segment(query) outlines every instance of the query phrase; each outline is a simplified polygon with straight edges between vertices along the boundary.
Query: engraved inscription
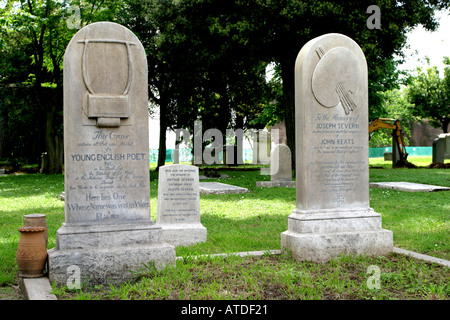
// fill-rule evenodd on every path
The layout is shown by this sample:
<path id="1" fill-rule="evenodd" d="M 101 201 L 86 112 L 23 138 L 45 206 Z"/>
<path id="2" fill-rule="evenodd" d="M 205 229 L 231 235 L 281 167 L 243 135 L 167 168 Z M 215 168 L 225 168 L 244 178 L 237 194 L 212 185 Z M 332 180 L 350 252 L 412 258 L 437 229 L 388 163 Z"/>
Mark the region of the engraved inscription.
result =
<path id="1" fill-rule="evenodd" d="M 317 113 L 314 118 L 313 129 L 313 141 L 319 142 L 316 144 L 311 144 L 310 148 L 313 156 L 308 164 L 313 178 L 319 183 L 321 198 L 329 199 L 331 206 L 340 207 L 345 204 L 348 198 L 345 194 L 352 194 L 356 192 L 357 185 L 365 171 L 367 164 L 363 161 L 359 160 L 364 148 L 358 141 L 358 136 L 365 133 L 360 124 L 358 115 L 354 116 L 344 116 L 337 114 L 321 113 Z"/>
<path id="2" fill-rule="evenodd" d="M 179 223 L 198 222 L 200 214 L 199 209 L 198 169 L 183 165 L 175 165 L 162 168 L 159 170 L 164 170 L 164 176 L 163 180 L 159 182 L 158 209 L 159 221 L 164 222 Z"/>
<path id="3" fill-rule="evenodd" d="M 75 213 L 93 212 L 96 221 L 123 219 L 122 211 L 141 208 L 150 208 L 150 202 L 135 199 L 125 194 L 126 190 L 146 190 L 145 177 L 141 172 L 134 169 L 134 163 L 141 162 L 148 164 L 148 154 L 134 151 L 134 143 L 128 134 L 120 133 L 115 130 L 110 131 L 96 130 L 91 136 L 89 142 L 84 142 L 82 146 L 96 146 L 96 152 L 76 153 L 67 156 L 72 165 L 78 166 L 83 165 L 84 170 L 80 170 L 79 174 L 71 178 L 74 183 L 68 187 L 70 191 L 84 192 L 84 197 L 79 197 L 78 202 L 68 203 L 68 210 Z M 121 150 L 121 153 L 115 153 L 114 150 Z M 126 162 L 132 165 L 126 166 Z M 86 150 L 94 150 L 90 148 Z"/>

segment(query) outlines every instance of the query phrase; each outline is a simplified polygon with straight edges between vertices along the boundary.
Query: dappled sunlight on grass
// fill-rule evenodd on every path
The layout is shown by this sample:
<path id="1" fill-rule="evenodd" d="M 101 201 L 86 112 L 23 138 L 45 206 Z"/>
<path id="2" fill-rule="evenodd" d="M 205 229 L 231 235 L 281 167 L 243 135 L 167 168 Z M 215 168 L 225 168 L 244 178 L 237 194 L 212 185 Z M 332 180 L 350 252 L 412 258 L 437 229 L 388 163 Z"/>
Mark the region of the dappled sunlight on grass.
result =
<path id="1" fill-rule="evenodd" d="M 407 161 L 419 167 L 425 167 L 431 164 L 432 162 L 432 156 L 408 156 Z M 392 160 L 384 160 L 383 156 L 378 158 L 370 158 L 368 163 L 372 166 L 381 166 L 385 168 L 391 168 L 392 166 Z M 445 159 L 444 163 L 450 163 L 450 159 Z M 406 151 L 409 150 L 407 146 Z"/>
<path id="2" fill-rule="evenodd" d="M 64 189 L 64 184 L 63 175 L 53 175 L 25 174 L 23 175 L 9 175 L 0 177 L 0 243 L 2 247 L 0 262 L 0 283 L 14 279 L 17 269 L 15 258 L 18 243 L 20 238 L 20 234 L 17 229 L 23 225 L 23 221 L 25 214 L 45 213 L 48 227 L 49 239 L 48 249 L 54 246 L 56 230 L 59 228 L 64 220 L 64 202 L 56 198 Z"/>
<path id="3" fill-rule="evenodd" d="M 200 195 L 201 223 L 208 229 L 207 242 L 176 248 L 176 254 L 186 256 L 202 254 L 280 249 L 280 233 L 287 230 L 287 218 L 295 208 L 296 200 L 295 188 L 268 188 L 256 187 L 256 181 L 268 180 L 268 177 L 261 176 L 259 170 L 247 171 L 230 171 L 222 170 L 220 174 L 227 174 L 229 178 L 220 180 L 210 179 L 204 181 L 215 181 L 248 188 L 250 192 L 243 194 Z M 406 192 L 386 189 L 370 188 L 370 206 L 382 216 L 383 228 L 394 232 L 394 245 L 409 250 L 449 259 L 450 245 L 448 238 L 450 231 L 450 215 L 449 192 Z M 15 254 L 20 233 L 16 230 L 23 224 L 23 215 L 31 213 L 42 213 L 46 215 L 49 232 L 49 248 L 54 247 L 56 231 L 64 221 L 64 202 L 56 197 L 64 190 L 63 175 L 48 176 L 36 174 L 17 176 L 0 176 L 0 244 L 2 248 L 0 267 L 0 284 L 13 280 L 16 273 Z M 391 181 L 405 181 L 438 185 L 450 187 L 450 169 L 370 169 L 370 182 Z M 304 270 L 296 270 L 282 269 L 277 276 L 281 282 L 298 279 L 301 272 L 304 286 L 300 289 L 282 287 L 286 284 L 267 284 L 264 290 L 276 292 L 280 285 L 288 297 L 318 297 L 317 290 L 308 285 L 308 276 Z M 156 172 L 151 172 L 151 217 L 156 222 L 158 181 Z M 218 296 L 238 297 L 247 294 L 243 291 L 231 290 L 218 283 L 221 292 Z M 335 290 L 342 286 L 342 279 L 337 276 L 330 285 Z M 328 286 L 322 297 L 333 298 L 332 290 Z M 310 281 L 324 280 L 328 275 L 323 273 Z M 387 281 L 396 277 L 387 275 Z M 152 296 L 147 292 L 142 295 Z M 197 293 L 193 296 L 204 296 Z M 209 295 L 206 288 L 205 295 Z"/>
<path id="4" fill-rule="evenodd" d="M 383 228 L 393 231 L 394 239 L 394 245 L 400 247 L 413 251 L 447 259 L 450 259 L 450 244 L 448 240 L 448 234 L 450 234 L 450 211 L 448 206 L 443 205 L 449 201 L 449 191 L 429 192 L 409 192 L 384 189 L 370 188 L 370 202 L 371 206 L 374 210 L 382 215 Z"/>

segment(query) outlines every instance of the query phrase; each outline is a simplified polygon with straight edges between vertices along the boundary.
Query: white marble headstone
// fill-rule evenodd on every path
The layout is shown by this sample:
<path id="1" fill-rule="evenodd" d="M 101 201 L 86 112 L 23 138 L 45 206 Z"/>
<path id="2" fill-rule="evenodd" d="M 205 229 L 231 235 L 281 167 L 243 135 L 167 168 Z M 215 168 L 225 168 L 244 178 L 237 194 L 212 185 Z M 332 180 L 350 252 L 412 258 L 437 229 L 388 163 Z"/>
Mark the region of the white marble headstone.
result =
<path id="1" fill-rule="evenodd" d="M 147 61 L 143 46 L 136 36 L 128 29 L 118 24 L 109 22 L 99 22 L 88 25 L 77 32 L 67 47 L 64 59 L 64 140 L 65 166 L 65 222 L 56 235 L 56 247 L 49 251 L 49 276 L 51 281 L 65 285 L 68 275 L 67 268 L 74 265 L 78 267 L 81 280 L 94 284 L 106 284 L 111 281 L 120 282 L 132 277 L 129 271 L 141 268 L 143 263 L 154 261 L 157 268 L 175 261 L 174 247 L 160 241 L 161 228 L 156 226 L 150 217 L 150 188 L 149 167 Z"/>
<path id="2" fill-rule="evenodd" d="M 327 260 L 342 253 L 384 254 L 392 250 L 392 232 L 381 229 L 381 216 L 373 211 L 369 205 L 368 130 L 368 82 L 367 65 L 364 54 L 358 44 L 346 36 L 339 34 L 327 34 L 310 41 L 303 47 L 297 58 L 295 69 L 296 110 L 295 115 L 296 139 L 296 208 L 288 219 L 288 231 L 282 234 L 282 247 L 291 250 L 298 259 Z"/>
<path id="3" fill-rule="evenodd" d="M 196 166 L 180 164 L 176 164 L 159 167 L 158 190 L 157 215 L 157 224 L 161 226 L 163 230 L 163 240 L 173 245 L 188 245 L 193 243 L 206 241 L 206 228 L 200 223 L 200 203 L 199 180 L 199 170 Z"/>
<path id="4" fill-rule="evenodd" d="M 147 96 L 147 72 L 145 52 L 140 42 L 133 33 L 120 25 L 109 23 L 96 23 L 82 29 L 75 35 L 69 44 L 64 59 L 64 86 L 65 190 L 65 205 L 66 223 L 83 223 L 96 224 L 125 223 L 139 221 L 150 221 L 149 152 L 148 131 L 148 119 Z"/>

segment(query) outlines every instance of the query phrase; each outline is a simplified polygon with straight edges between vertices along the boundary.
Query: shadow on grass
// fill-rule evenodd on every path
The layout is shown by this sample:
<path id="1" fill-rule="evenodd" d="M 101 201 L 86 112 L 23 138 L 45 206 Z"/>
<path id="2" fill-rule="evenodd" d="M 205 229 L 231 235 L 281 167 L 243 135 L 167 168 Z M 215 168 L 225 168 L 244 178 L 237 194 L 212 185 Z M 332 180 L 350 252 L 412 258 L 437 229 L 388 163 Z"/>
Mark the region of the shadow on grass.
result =
<path id="1" fill-rule="evenodd" d="M 45 195 L 50 193 L 56 197 L 58 195 L 64 190 L 64 176 L 61 175 L 24 174 L 22 175 L 9 175 L 0 177 L 0 198 L 10 198 L 19 199 L 25 197 Z"/>
<path id="2" fill-rule="evenodd" d="M 207 241 L 204 243 L 198 243 L 190 246 L 177 248 L 177 254 L 184 254 L 193 255 L 237 252 L 280 249 L 280 234 L 287 230 L 287 217 L 290 213 L 289 211 L 276 214 L 259 214 L 245 215 L 237 213 L 232 213 L 224 212 L 220 214 L 206 211 L 201 214 L 201 222 L 207 229 Z"/>

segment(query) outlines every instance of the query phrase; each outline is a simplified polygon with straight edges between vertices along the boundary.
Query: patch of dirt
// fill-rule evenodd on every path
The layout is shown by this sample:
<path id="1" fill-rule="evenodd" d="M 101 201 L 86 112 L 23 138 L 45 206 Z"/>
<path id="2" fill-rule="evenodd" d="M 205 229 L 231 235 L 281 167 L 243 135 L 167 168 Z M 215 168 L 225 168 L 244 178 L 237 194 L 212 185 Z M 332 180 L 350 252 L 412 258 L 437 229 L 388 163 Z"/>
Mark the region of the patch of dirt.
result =
<path id="1" fill-rule="evenodd" d="M 18 284 L 19 283 L 9 283 L 0 287 L 0 300 L 25 300 L 25 298 Z"/>
<path id="2" fill-rule="evenodd" d="M 443 163 L 438 162 L 430 164 L 427 168 L 434 169 L 446 169 L 450 168 L 450 163 L 445 164 Z"/>
<path id="3" fill-rule="evenodd" d="M 412 163 L 407 161 L 405 163 L 401 163 L 400 161 L 393 167 L 396 168 L 400 168 L 419 169 L 449 169 L 450 167 L 450 163 L 441 163 L 439 162 L 429 164 L 431 165 L 425 166 L 418 166 Z M 372 169 L 385 169 L 385 167 L 381 166 L 374 166 L 370 165 L 369 168 Z"/>
<path id="4" fill-rule="evenodd" d="M 408 161 L 399 161 L 395 164 L 394 168 L 420 168 L 420 167 Z"/>

